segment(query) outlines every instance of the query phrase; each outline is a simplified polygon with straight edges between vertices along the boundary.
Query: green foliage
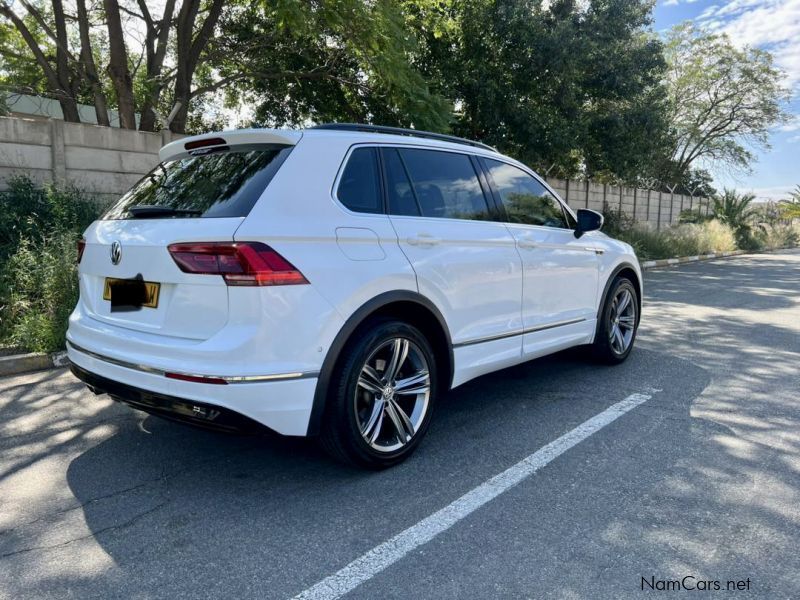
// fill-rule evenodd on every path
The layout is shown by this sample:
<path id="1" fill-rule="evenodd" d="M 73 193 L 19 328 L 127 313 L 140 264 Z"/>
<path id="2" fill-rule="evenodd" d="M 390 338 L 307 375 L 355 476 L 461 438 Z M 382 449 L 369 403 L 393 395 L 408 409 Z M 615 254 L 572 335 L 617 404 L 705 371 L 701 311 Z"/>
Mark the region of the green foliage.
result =
<path id="1" fill-rule="evenodd" d="M 0 345 L 13 345 L 33 351 L 50 351 L 63 348 L 68 316 L 77 301 L 78 291 L 76 271 L 76 244 L 83 231 L 99 214 L 101 207 L 72 188 L 62 189 L 51 186 L 39 186 L 24 177 L 10 180 L 10 189 L 0 194 Z"/>
<path id="2" fill-rule="evenodd" d="M 800 185 L 797 185 L 795 190 L 789 193 L 789 198 L 780 202 L 779 205 L 780 211 L 782 218 L 790 220 L 800 219 Z"/>
<path id="3" fill-rule="evenodd" d="M 753 221 L 753 209 L 751 205 L 755 198 L 753 194 L 740 194 L 733 190 L 725 188 L 722 194 L 712 199 L 712 210 L 716 219 L 732 228 L 735 233 L 739 247 L 744 250 L 753 250 L 758 249 L 758 245 L 753 235 L 752 225 Z"/>
<path id="4" fill-rule="evenodd" d="M 734 232 L 730 227 L 716 220 L 711 220 L 701 223 L 684 223 L 658 231 L 642 224 L 635 224 L 617 233 L 615 237 L 632 245 L 640 260 L 653 260 L 705 254 L 713 252 L 723 252 L 737 250 Z"/>
<path id="5" fill-rule="evenodd" d="M 72 187 L 60 188 L 50 185 L 40 186 L 27 177 L 14 177 L 7 181 L 8 190 L 0 193 L 0 269 L 8 257 L 15 252 L 22 239 L 39 241 L 53 232 L 68 231 L 82 232 L 99 214 L 100 208 L 97 203 L 88 199 L 78 190 Z"/>
<path id="6" fill-rule="evenodd" d="M 488 142 L 528 163 L 548 168 L 554 165 L 561 174 L 609 173 L 626 179 L 645 176 L 654 156 L 661 155 L 665 132 L 662 80 L 664 68 L 660 41 L 646 29 L 650 22 L 651 3 L 637 0 L 609 0 L 585 5 L 563 0 L 546 4 L 539 0 L 454 0 L 421 2 L 409 0 L 402 3 L 407 19 L 420 41 L 420 52 L 414 59 L 435 90 L 453 101 L 456 107 L 454 133 Z"/>
<path id="7" fill-rule="evenodd" d="M 709 214 L 707 215 L 703 209 L 684 209 L 679 215 L 678 223 L 683 223 L 698 224 L 707 222 L 715 218 L 714 215 Z"/>
<path id="8" fill-rule="evenodd" d="M 262 125 L 300 125 L 312 121 L 321 122 L 340 121 L 371 122 L 447 132 L 452 108 L 441 96 L 431 93 L 427 81 L 413 64 L 416 43 L 395 3 L 388 1 L 339 0 L 335 2 L 308 2 L 304 0 L 283 0 L 273 3 L 255 3 L 226 13 L 222 26 L 227 32 L 226 37 L 214 41 L 219 50 L 218 74 L 224 77 L 240 78 L 246 85 L 226 91 L 229 103 L 244 101 L 255 104 L 255 122 Z"/>
<path id="9" fill-rule="evenodd" d="M 35 241 L 24 238 L 4 268 L 3 281 L 8 290 L 2 311 L 4 342 L 31 351 L 52 351 L 63 349 L 68 318 L 78 299 L 77 272 L 75 257 L 77 235 L 73 230 L 55 231 Z"/>

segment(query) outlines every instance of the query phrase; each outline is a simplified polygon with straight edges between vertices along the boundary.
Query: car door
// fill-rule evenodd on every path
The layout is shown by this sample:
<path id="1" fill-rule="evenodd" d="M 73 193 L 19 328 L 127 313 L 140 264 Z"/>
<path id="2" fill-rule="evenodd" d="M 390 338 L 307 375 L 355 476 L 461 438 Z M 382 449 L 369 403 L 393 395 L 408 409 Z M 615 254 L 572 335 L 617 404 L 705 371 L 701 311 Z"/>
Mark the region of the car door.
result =
<path id="1" fill-rule="evenodd" d="M 505 357 L 518 361 L 521 353 L 521 261 L 513 238 L 506 227 L 496 219 L 495 208 L 479 180 L 477 160 L 465 153 L 412 147 L 390 147 L 382 150 L 390 219 L 397 232 L 400 245 L 416 272 L 420 293 L 433 300 L 443 313 L 449 327 L 452 341 L 456 349 L 495 341 L 502 342 L 487 350 L 483 360 L 487 365 Z"/>
<path id="2" fill-rule="evenodd" d="M 506 226 L 514 237 L 523 265 L 523 285 L 522 316 L 524 333 L 523 340 L 523 355 L 542 354 L 545 350 L 552 351 L 554 346 L 564 347 L 592 339 L 596 317 L 599 273 L 598 251 L 590 240 L 574 238 L 574 218 L 555 196 L 536 178 L 516 165 L 483 157 L 481 161 L 494 194 L 505 214 Z"/>

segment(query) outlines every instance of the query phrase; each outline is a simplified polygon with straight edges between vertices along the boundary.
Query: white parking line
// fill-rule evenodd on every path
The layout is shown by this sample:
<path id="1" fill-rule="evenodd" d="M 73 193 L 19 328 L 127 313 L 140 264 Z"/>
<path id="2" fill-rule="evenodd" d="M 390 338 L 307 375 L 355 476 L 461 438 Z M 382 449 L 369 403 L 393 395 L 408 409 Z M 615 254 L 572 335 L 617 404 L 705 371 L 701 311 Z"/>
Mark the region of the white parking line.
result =
<path id="1" fill-rule="evenodd" d="M 369 551 L 335 573 L 295 596 L 293 600 L 335 600 L 367 581 L 418 547 L 426 543 L 478 509 L 536 472 L 562 454 L 629 411 L 652 398 L 652 394 L 661 390 L 647 390 L 651 393 L 636 393 L 611 406 L 507 469 L 468 492 L 450 504 Z"/>

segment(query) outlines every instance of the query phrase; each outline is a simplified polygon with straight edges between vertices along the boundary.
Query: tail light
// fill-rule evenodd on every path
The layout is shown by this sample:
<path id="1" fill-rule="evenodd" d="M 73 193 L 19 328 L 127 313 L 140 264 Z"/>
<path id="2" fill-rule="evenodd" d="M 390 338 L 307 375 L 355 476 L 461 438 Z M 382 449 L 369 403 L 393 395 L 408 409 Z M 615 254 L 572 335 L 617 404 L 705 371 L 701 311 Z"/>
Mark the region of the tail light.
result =
<path id="1" fill-rule="evenodd" d="M 173 259 L 182 271 L 188 273 L 221 275 L 228 286 L 262 286 L 308 284 L 308 282 L 301 272 L 274 250 L 265 244 L 258 242 L 198 242 L 169 244 L 168 249 Z"/>
<path id="2" fill-rule="evenodd" d="M 86 244 L 86 240 L 82 237 L 77 243 L 77 263 L 79 264 L 81 261 L 85 248 Z"/>

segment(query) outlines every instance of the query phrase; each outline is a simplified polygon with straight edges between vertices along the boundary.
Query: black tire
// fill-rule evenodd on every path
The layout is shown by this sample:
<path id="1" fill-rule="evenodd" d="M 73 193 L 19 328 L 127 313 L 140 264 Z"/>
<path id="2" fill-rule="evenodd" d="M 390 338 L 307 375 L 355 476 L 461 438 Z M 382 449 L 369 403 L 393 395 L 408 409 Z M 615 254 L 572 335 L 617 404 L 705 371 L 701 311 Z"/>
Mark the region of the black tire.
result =
<path id="1" fill-rule="evenodd" d="M 602 309 L 592 350 L 595 358 L 601 362 L 612 365 L 624 362 L 632 351 L 638 329 L 639 319 L 639 306 L 638 289 L 628 278 L 620 276 L 616 278 L 610 287 Z M 627 341 L 622 351 L 619 341 L 615 336 L 614 328 L 620 318 L 624 318 L 631 322 L 630 337 L 628 342 L 628 329 L 624 333 L 619 328 L 623 341 Z M 623 317 L 616 314 L 616 301 L 626 292 L 630 293 L 630 301 L 624 310 L 632 312 Z"/>
<path id="2" fill-rule="evenodd" d="M 435 355 L 426 337 L 416 328 L 402 321 L 387 319 L 375 319 L 366 323 L 355 332 L 344 348 L 331 381 L 319 440 L 324 450 L 341 462 L 362 468 L 383 469 L 400 463 L 414 451 L 427 431 L 436 402 L 438 382 Z M 375 368 L 375 373 L 385 376 L 391 363 L 391 354 L 398 343 L 394 340 L 407 340 L 407 355 L 405 376 L 400 371 L 394 379 L 408 381 L 417 364 L 412 364 L 412 357 L 419 363 L 426 362 L 429 390 L 427 396 L 420 394 L 376 394 L 366 389 L 359 382 L 368 359 L 379 367 L 381 359 L 375 353 L 385 353 L 385 371 Z M 395 399 L 407 407 L 412 403 L 419 422 L 409 440 L 402 440 L 388 409 L 375 407 L 391 404 Z M 375 431 L 374 427 L 362 436 L 361 429 L 373 420 L 365 414 L 373 415 L 382 411 L 375 445 L 379 446 L 386 437 L 386 445 L 377 450 L 364 436 Z M 424 412 L 417 413 L 417 404 L 424 396 Z M 403 445 L 394 449 L 390 448 L 392 435 L 396 436 L 395 443 Z M 386 382 L 386 386 L 392 387 L 392 382 Z M 371 412 L 369 402 L 373 402 Z"/>

